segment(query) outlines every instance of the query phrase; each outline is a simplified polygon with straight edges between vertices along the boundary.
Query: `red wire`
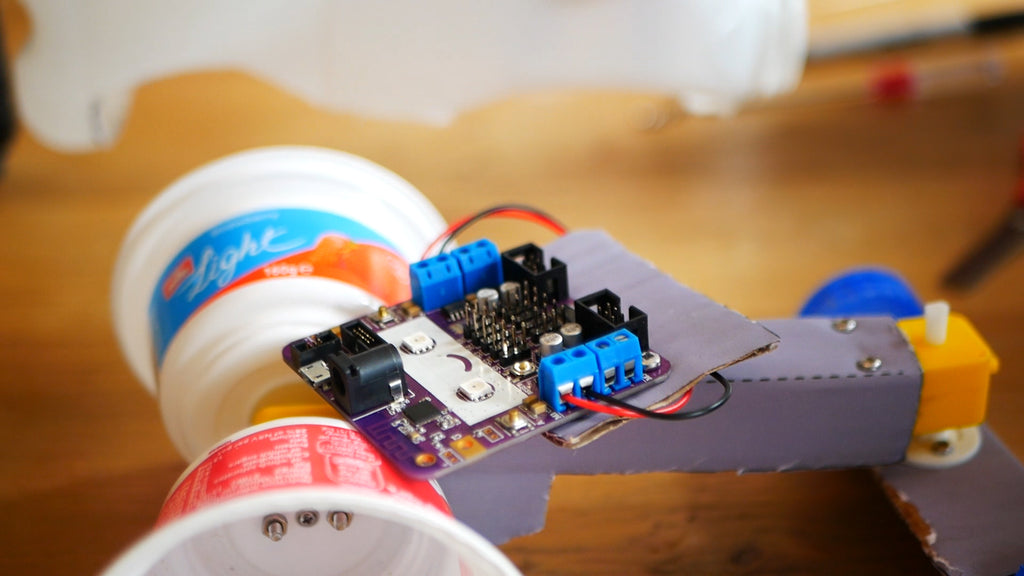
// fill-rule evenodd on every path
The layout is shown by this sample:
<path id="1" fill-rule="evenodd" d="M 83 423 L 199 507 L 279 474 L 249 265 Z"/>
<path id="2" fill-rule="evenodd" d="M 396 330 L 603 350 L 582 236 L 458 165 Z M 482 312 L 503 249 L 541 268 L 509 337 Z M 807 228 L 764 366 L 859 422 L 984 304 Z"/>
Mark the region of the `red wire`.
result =
<path id="1" fill-rule="evenodd" d="M 552 220 L 543 217 L 537 214 L 513 208 L 504 208 L 487 215 L 484 219 L 494 217 L 513 218 L 528 221 L 539 224 L 548 228 L 559 235 L 563 235 L 567 232 L 564 228 Z M 424 254 L 424 259 L 431 253 L 436 246 L 477 215 L 469 215 L 458 220 L 452 224 L 436 239 L 430 244 Z"/>
<path id="2" fill-rule="evenodd" d="M 680 410 L 689 402 L 693 389 L 693 387 L 685 392 L 682 396 L 671 403 L 665 406 L 655 410 L 657 412 L 667 414 L 678 412 Z"/>
<path id="3" fill-rule="evenodd" d="M 571 405 L 596 412 L 627 418 L 636 418 L 640 416 L 633 412 L 620 408 L 610 406 L 582 398 L 577 397 L 567 394 L 562 397 L 562 400 Z"/>
<path id="4" fill-rule="evenodd" d="M 634 418 L 643 417 L 638 414 L 629 410 L 573 396 L 570 394 L 565 394 L 562 398 L 565 402 L 578 407 L 597 412 L 625 418 Z M 682 396 L 668 405 L 654 410 L 659 413 L 668 414 L 677 412 L 683 408 L 689 401 L 692 393 L 692 388 L 685 392 Z"/>
<path id="5" fill-rule="evenodd" d="M 522 220 L 535 223 L 548 228 L 556 234 L 560 236 L 566 234 L 566 229 L 554 221 L 544 217 L 538 214 L 514 208 L 503 208 L 485 216 L 483 219 L 487 219 L 493 217 L 498 217 Z M 477 216 L 475 214 L 461 218 L 452 224 L 437 238 L 428 246 L 424 253 L 422 258 L 427 258 L 437 246 L 467 222 Z"/>

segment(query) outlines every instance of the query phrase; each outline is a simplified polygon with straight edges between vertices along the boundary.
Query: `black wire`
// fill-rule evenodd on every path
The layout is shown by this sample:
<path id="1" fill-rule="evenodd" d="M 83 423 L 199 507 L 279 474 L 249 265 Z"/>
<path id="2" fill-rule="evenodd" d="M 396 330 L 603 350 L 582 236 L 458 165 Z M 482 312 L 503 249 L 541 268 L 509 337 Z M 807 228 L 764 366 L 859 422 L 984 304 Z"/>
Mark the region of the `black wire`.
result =
<path id="1" fill-rule="evenodd" d="M 565 227 L 558 220 L 546 213 L 536 208 L 530 206 L 517 204 L 503 204 L 490 207 L 478 213 L 452 231 L 438 248 L 437 254 L 444 253 L 449 244 L 453 241 L 455 237 L 463 232 L 472 225 L 496 212 L 507 210 L 517 210 L 531 213 L 549 221 L 564 229 Z"/>
<path id="2" fill-rule="evenodd" d="M 614 397 L 590 391 L 589 396 L 606 404 L 634 412 L 639 416 L 653 419 L 677 421 L 698 418 L 709 414 L 724 405 L 731 398 L 732 388 L 731 383 L 717 372 L 711 372 L 709 375 L 720 383 L 723 389 L 723 393 L 717 400 L 706 406 L 695 410 L 673 413 L 662 413 L 637 407 Z"/>

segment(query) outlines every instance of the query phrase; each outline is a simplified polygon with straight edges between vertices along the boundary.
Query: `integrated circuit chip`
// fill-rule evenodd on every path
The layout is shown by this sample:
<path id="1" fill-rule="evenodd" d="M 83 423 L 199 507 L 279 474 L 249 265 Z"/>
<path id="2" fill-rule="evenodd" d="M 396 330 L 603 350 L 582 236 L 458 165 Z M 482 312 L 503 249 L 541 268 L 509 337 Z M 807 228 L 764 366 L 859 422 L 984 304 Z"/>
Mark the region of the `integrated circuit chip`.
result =
<path id="1" fill-rule="evenodd" d="M 403 413 L 410 423 L 416 426 L 421 426 L 431 422 L 441 417 L 442 415 L 441 411 L 428 400 L 423 400 L 416 404 L 411 405 L 404 409 Z"/>

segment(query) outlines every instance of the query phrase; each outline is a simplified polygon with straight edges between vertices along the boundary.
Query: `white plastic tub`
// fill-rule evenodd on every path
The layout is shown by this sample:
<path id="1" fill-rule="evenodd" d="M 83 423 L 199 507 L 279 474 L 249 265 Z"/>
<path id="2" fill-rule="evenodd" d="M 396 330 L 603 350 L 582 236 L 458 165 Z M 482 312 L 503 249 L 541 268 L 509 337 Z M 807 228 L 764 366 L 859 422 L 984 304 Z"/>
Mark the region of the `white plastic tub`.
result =
<path id="1" fill-rule="evenodd" d="M 248 0 L 141 2 L 134 0 L 22 0 L 32 20 L 32 38 L 12 63 L 14 95 L 22 123 L 47 145 L 64 150 L 87 150 L 112 146 L 129 111 L 135 87 L 167 76 L 211 69 L 241 70 L 275 84 L 316 105 L 374 117 L 446 123 L 462 111 L 508 96 L 555 89 L 606 89 L 657 92 L 676 96 L 684 107 L 695 113 L 727 113 L 749 99 L 768 97 L 793 89 L 802 73 L 807 41 L 805 0 L 520 0 L 489 2 L 474 0 L 390 0 L 384 3 L 355 0 L 263 0 L 256 5 Z"/>
<path id="2" fill-rule="evenodd" d="M 416 261 L 427 245 L 445 229 L 443 220 L 427 200 L 407 182 L 376 164 L 344 153 L 317 148 L 279 147 L 243 152 L 212 163 L 184 176 L 161 193 L 134 222 L 122 245 L 115 268 L 111 299 L 116 333 L 129 364 L 143 385 L 157 396 L 167 432 L 179 451 L 190 460 L 216 441 L 248 426 L 259 401 L 273 391 L 302 385 L 281 359 L 281 348 L 288 342 L 409 297 L 407 262 Z"/>
<path id="3" fill-rule="evenodd" d="M 263 576 L 312 576 L 406 574 L 421 576 L 515 575 L 519 572 L 496 548 L 466 526 L 452 518 L 442 495 L 433 483 L 410 480 L 385 461 L 361 435 L 345 422 L 320 418 L 289 418 L 246 429 L 219 444 L 193 463 L 171 490 L 154 531 L 130 548 L 105 571 L 103 576 L 208 576 L 228 574 Z"/>

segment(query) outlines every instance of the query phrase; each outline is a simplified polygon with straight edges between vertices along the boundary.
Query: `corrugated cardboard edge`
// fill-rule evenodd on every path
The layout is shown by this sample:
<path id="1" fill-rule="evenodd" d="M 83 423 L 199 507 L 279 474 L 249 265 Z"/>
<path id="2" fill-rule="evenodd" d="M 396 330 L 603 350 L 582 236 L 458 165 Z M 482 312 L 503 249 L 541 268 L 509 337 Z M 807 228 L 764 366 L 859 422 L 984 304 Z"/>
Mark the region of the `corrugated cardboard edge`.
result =
<path id="1" fill-rule="evenodd" d="M 886 483 L 881 475 L 877 475 L 886 496 L 917 539 L 926 555 L 937 565 L 948 567 L 948 563 L 937 555 L 933 547 L 937 539 L 937 534 L 921 515 L 917 507 L 910 502 L 908 496 Z"/>
<path id="2" fill-rule="evenodd" d="M 938 470 L 918 468 L 905 464 L 882 467 L 877 470 L 883 489 L 937 568 L 953 576 L 1002 576 L 1015 573 L 1024 562 L 1024 531 L 1020 528 L 1024 514 L 1024 466 L 987 426 L 981 425 L 982 445 L 978 454 L 971 460 L 959 466 Z"/>

